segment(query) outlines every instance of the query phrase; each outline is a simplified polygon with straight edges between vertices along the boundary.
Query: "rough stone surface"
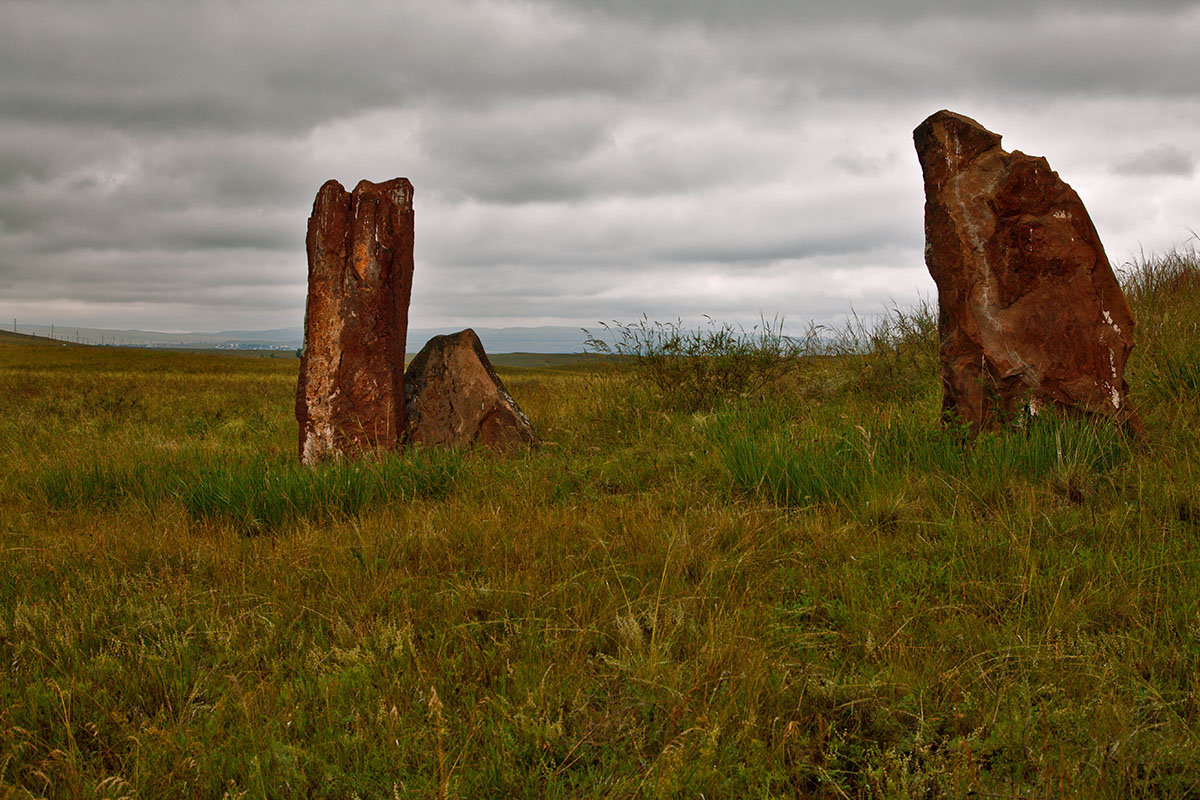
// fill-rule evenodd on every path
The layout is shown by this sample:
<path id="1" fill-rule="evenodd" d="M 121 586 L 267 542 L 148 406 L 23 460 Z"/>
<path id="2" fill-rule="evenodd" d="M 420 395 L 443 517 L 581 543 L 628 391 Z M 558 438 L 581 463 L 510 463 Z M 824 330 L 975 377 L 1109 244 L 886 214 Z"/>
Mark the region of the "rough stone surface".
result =
<path id="1" fill-rule="evenodd" d="M 1111 417 L 1138 431 L 1141 423 L 1129 403 L 1124 371 L 1133 343 L 1133 318 L 1090 218 L 1076 192 L 1058 177 L 1044 158 L 1002 150 L 999 137 L 968 117 L 940 110 L 915 129 L 914 140 L 924 176 L 926 263 L 939 291 L 940 357 L 946 414 L 968 423 L 974 431 L 1056 406 L 1078 413 Z"/>
<path id="2" fill-rule="evenodd" d="M 408 313 L 413 271 L 413 187 L 407 179 L 399 178 L 378 184 L 362 180 L 350 194 L 333 179 L 319 189 L 307 226 L 308 294 L 305 321 L 305 336 L 296 404 L 301 462 L 306 464 L 398 445 L 405 429 L 403 375 Z"/>
<path id="3" fill-rule="evenodd" d="M 497 448 L 536 443 L 538 439 L 531 424 L 494 371 L 479 339 L 473 330 L 469 329 L 453 334 L 433 337 L 412 361 L 405 374 L 405 392 L 408 420 L 407 440 L 422 445 L 481 445 Z"/>

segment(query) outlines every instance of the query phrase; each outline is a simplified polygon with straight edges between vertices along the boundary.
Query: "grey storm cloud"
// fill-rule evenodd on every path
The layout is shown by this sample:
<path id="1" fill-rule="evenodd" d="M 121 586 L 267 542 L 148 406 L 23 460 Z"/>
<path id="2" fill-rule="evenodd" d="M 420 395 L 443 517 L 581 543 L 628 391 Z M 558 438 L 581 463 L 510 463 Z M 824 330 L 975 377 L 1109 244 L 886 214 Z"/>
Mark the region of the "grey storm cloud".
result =
<path id="1" fill-rule="evenodd" d="M 1043 0 L 1012 0 L 999 4 L 991 0 L 957 0 L 952 5 L 940 0 L 905 0 L 901 3 L 882 0 L 815 0 L 802 4 L 787 0 L 753 0 L 741 3 L 731 3 L 726 0 L 589 0 L 568 0 L 579 8 L 602 9 L 606 12 L 669 22 L 688 20 L 704 24 L 760 28 L 765 26 L 821 24 L 840 21 L 904 23 L 915 19 L 956 17 L 961 18 L 1018 18 L 1028 20 L 1051 9 L 1085 12 L 1128 10 L 1129 4 L 1124 0 L 1072 0 L 1048 3 Z M 1164 12 L 1194 10 L 1194 4 L 1185 0 L 1146 0 L 1138 4 L 1140 8 Z"/>
<path id="2" fill-rule="evenodd" d="M 1119 162 L 1113 166 L 1113 171 L 1118 174 L 1130 176 L 1174 176 L 1190 178 L 1196 173 L 1195 159 L 1191 154 L 1172 144 L 1163 144 L 1139 153 L 1132 157 Z"/>
<path id="3" fill-rule="evenodd" d="M 1085 197 L 1112 254 L 1175 243 L 1200 214 L 1190 143 L 1200 129 L 1200 91 L 1192 78 L 1200 8 L 1195 2 L 939 2 L 718 2 L 714 0 L 364 0 L 351 4 L 216 0 L 8 0 L 0 13 L 0 315 L 45 322 L 150 328 L 270 328 L 298 324 L 304 303 L 304 227 L 316 189 L 325 181 L 411 177 L 416 187 L 417 263 L 412 314 L 414 325 L 562 324 L 646 313 L 663 318 L 709 313 L 750 322 L 760 314 L 819 319 L 932 289 L 922 263 L 920 179 L 910 133 L 926 114 L 949 105 L 1004 133 L 1006 145 L 1045 155 Z M 1176 176 L 1168 185 L 1128 180 L 1137 175 Z"/>

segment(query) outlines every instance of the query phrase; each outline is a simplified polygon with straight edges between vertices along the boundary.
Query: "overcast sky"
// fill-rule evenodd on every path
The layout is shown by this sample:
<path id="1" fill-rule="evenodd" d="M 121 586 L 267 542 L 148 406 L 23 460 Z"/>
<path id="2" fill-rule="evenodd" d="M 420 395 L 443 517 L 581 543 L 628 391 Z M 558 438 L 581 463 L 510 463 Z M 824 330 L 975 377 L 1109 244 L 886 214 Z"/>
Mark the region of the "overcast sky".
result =
<path id="1" fill-rule="evenodd" d="M 0 320 L 185 331 L 299 326 L 306 292 L 305 227 L 315 193 L 324 180 L 411 178 L 415 186 L 416 266 L 411 311 L 412 326 L 592 325 L 598 320 L 711 316 L 740 323 L 782 314 L 791 328 L 933 293 L 923 262 L 922 187 L 910 131 L 942 107 L 970 115 L 1004 137 L 1004 147 L 1043 156 L 1082 195 L 1113 262 L 1182 244 L 1200 227 L 1200 2 L 1063 2 L 619 0 L 360 0 L 344 4 L 249 0 L 2 0 L 0 15 Z"/>

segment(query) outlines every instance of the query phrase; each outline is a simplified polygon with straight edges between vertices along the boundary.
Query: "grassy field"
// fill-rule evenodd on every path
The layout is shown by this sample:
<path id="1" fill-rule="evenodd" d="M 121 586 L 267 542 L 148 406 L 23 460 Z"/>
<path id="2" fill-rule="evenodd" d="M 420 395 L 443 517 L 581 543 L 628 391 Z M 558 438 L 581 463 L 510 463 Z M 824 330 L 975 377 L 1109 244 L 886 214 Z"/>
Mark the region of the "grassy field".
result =
<path id="1" fill-rule="evenodd" d="M 1106 429 L 1053 420 L 971 442 L 939 425 L 935 340 L 928 315 L 892 316 L 863 354 L 806 359 L 747 395 L 709 393 L 681 407 L 629 363 L 501 370 L 506 382 L 546 440 L 540 449 L 508 455 L 420 450 L 365 463 L 302 471 L 295 465 L 295 360 L 0 343 L 0 797 L 658 798 L 1197 797 L 1200 785 L 1200 260 L 1187 253 L 1158 258 L 1126 278 L 1140 327 L 1129 379 L 1147 431 L 1138 443 Z"/>

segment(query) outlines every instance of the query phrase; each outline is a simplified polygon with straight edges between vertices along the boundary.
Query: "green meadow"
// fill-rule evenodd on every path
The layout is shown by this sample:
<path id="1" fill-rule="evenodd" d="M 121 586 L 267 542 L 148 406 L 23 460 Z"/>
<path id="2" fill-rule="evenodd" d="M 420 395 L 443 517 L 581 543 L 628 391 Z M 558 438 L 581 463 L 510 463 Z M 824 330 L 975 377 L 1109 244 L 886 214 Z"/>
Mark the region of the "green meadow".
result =
<path id="1" fill-rule="evenodd" d="M 1138 441 L 1106 426 L 1045 417 L 973 439 L 941 423 L 935 316 L 926 308 L 889 311 L 839 332 L 840 352 L 821 355 L 701 333 L 688 357 L 663 357 L 661 338 L 634 357 L 500 366 L 501 376 L 545 440 L 533 451 L 415 450 L 308 470 L 296 463 L 295 359 L 65 346 L 5 334 L 0 350 L 0 798 L 1103 798 L 1200 797 L 1200 256 L 1182 250 L 1127 268 L 1123 277 L 1139 326 L 1128 377 L 1146 432 Z"/>

